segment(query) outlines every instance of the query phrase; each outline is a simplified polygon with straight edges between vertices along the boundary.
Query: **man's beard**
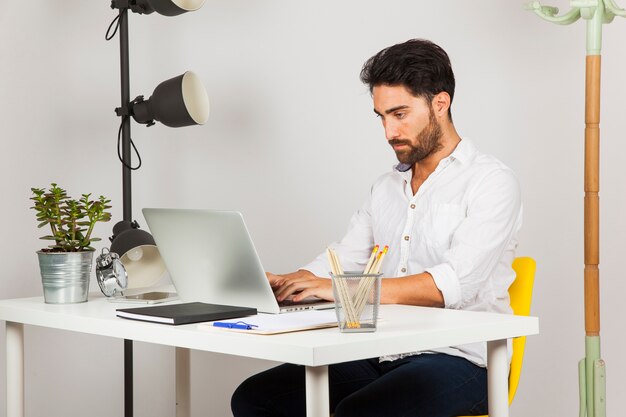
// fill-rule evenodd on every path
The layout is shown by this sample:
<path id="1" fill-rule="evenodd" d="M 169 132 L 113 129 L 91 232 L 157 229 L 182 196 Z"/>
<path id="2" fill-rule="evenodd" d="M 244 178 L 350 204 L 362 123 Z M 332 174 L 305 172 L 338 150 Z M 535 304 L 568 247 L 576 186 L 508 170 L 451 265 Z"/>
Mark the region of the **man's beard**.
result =
<path id="1" fill-rule="evenodd" d="M 435 117 L 434 113 L 431 108 L 429 119 L 429 124 L 418 134 L 415 146 L 410 140 L 400 139 L 394 139 L 387 141 L 391 146 L 399 144 L 403 144 L 408 146 L 409 150 L 397 150 L 396 155 L 400 163 L 412 165 L 423 160 L 430 155 L 442 148 L 440 141 L 442 134 L 441 127 Z"/>

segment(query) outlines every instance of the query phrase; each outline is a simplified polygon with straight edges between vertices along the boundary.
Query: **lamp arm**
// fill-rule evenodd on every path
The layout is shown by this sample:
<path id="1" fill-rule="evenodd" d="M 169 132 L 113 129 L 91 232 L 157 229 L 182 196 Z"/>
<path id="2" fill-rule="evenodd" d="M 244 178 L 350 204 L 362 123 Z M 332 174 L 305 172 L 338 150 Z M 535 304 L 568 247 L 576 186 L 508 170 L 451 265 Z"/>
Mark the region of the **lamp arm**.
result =
<path id="1" fill-rule="evenodd" d="M 149 127 L 155 124 L 154 117 L 150 111 L 149 101 L 144 100 L 144 96 L 140 95 L 133 100 L 129 105 L 130 115 L 134 118 L 136 122 L 147 125 Z"/>
<path id="2" fill-rule="evenodd" d="M 116 9 L 129 9 L 133 12 L 139 14 L 151 14 L 154 10 L 147 0 L 111 0 L 111 8 Z"/>
<path id="3" fill-rule="evenodd" d="M 581 16 L 580 8 L 575 7 L 563 15 L 557 16 L 559 9 L 556 7 L 542 5 L 539 1 L 532 1 L 525 4 L 525 9 L 532 11 L 537 15 L 543 19 L 550 22 L 562 25 L 568 25 L 578 20 Z"/>

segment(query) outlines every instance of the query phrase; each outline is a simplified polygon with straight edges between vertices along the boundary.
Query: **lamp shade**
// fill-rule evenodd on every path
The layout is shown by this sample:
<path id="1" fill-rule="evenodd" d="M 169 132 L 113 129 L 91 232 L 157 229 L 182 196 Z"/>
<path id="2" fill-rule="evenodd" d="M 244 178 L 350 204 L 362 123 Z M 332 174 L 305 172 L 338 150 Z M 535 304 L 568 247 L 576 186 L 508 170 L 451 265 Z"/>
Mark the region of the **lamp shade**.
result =
<path id="1" fill-rule="evenodd" d="M 136 99 L 132 108 L 132 116 L 138 123 L 151 124 L 156 120 L 170 127 L 180 127 L 206 123 L 209 115 L 209 100 L 206 92 L 198 76 L 190 70 L 183 74 L 165 81 L 158 85 L 149 99 L 145 101 L 141 98 Z"/>
<path id="2" fill-rule="evenodd" d="M 149 14 L 155 11 L 161 15 L 170 16 L 174 16 L 199 9 L 203 4 L 205 0 L 136 0 L 134 7 L 130 6 L 132 10 L 143 14 Z"/>
<path id="3" fill-rule="evenodd" d="M 111 244 L 110 251 L 118 254 L 120 259 L 126 270 L 128 278 L 128 289 L 142 288 L 151 286 L 159 281 L 165 272 L 166 268 L 153 237 L 147 232 L 137 228 L 136 224 L 129 221 L 121 221 L 116 224 L 113 229 L 113 236 Z"/>

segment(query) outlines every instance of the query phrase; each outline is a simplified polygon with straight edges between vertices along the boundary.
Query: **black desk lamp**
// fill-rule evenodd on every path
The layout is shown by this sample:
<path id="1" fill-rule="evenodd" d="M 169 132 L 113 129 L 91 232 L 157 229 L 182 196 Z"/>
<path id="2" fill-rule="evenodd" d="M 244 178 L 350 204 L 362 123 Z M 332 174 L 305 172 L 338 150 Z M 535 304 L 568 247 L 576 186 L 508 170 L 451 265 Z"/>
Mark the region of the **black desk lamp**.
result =
<path id="1" fill-rule="evenodd" d="M 146 101 L 142 95 L 115 110 L 122 119 L 121 129 L 123 150 L 127 141 L 131 144 L 130 135 L 130 117 L 139 123 L 151 126 L 157 121 L 169 127 L 180 127 L 205 123 L 208 118 L 209 102 L 205 89 L 195 73 L 188 71 L 181 75 L 163 82 L 155 89 L 151 97 Z M 123 198 L 124 219 L 114 225 L 110 251 L 118 254 L 128 274 L 129 283 L 151 283 L 165 272 L 165 266 L 156 247 L 155 241 L 149 233 L 139 229 L 139 224 L 131 219 L 130 178 L 130 153 L 122 152 L 124 200 Z M 128 136 L 123 133 L 128 131 Z"/>
<path id="2" fill-rule="evenodd" d="M 149 233 L 139 229 L 138 223 L 132 219 L 131 171 L 140 168 L 141 158 L 136 168 L 131 165 L 131 146 L 135 148 L 130 136 L 131 116 L 136 122 L 150 126 L 158 121 L 169 127 L 180 127 L 204 123 L 208 120 L 209 104 L 207 94 L 198 77 L 191 71 L 163 82 L 155 89 L 151 97 L 146 101 L 142 95 L 130 101 L 129 66 L 128 10 L 140 14 L 149 14 L 155 11 L 166 16 L 174 16 L 199 9 L 206 0 L 112 0 L 111 7 L 120 11 L 107 30 L 106 40 L 111 40 L 119 28 L 120 35 L 121 105 L 115 112 L 121 119 L 118 135 L 118 157 L 122 163 L 123 191 L 123 220 L 114 225 L 110 251 L 119 255 L 128 272 L 129 282 L 140 273 L 156 274 L 164 272 L 164 266 L 152 237 Z M 124 417 L 133 417 L 133 349 L 132 340 L 124 339 Z M 109 33 L 115 24 L 113 34 Z"/>

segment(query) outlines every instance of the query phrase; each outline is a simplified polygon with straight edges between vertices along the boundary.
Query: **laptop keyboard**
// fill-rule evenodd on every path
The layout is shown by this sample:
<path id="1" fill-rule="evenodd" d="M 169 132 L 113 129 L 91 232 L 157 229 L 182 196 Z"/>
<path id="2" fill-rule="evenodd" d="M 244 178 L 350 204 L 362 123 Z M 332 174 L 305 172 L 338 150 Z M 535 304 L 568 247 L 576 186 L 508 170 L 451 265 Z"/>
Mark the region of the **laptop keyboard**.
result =
<path id="1" fill-rule="evenodd" d="M 317 304 L 321 302 L 324 302 L 324 300 L 318 299 L 312 299 L 300 301 L 297 302 L 289 299 L 287 299 L 278 303 L 280 307 L 300 306 L 303 305 Z"/>

